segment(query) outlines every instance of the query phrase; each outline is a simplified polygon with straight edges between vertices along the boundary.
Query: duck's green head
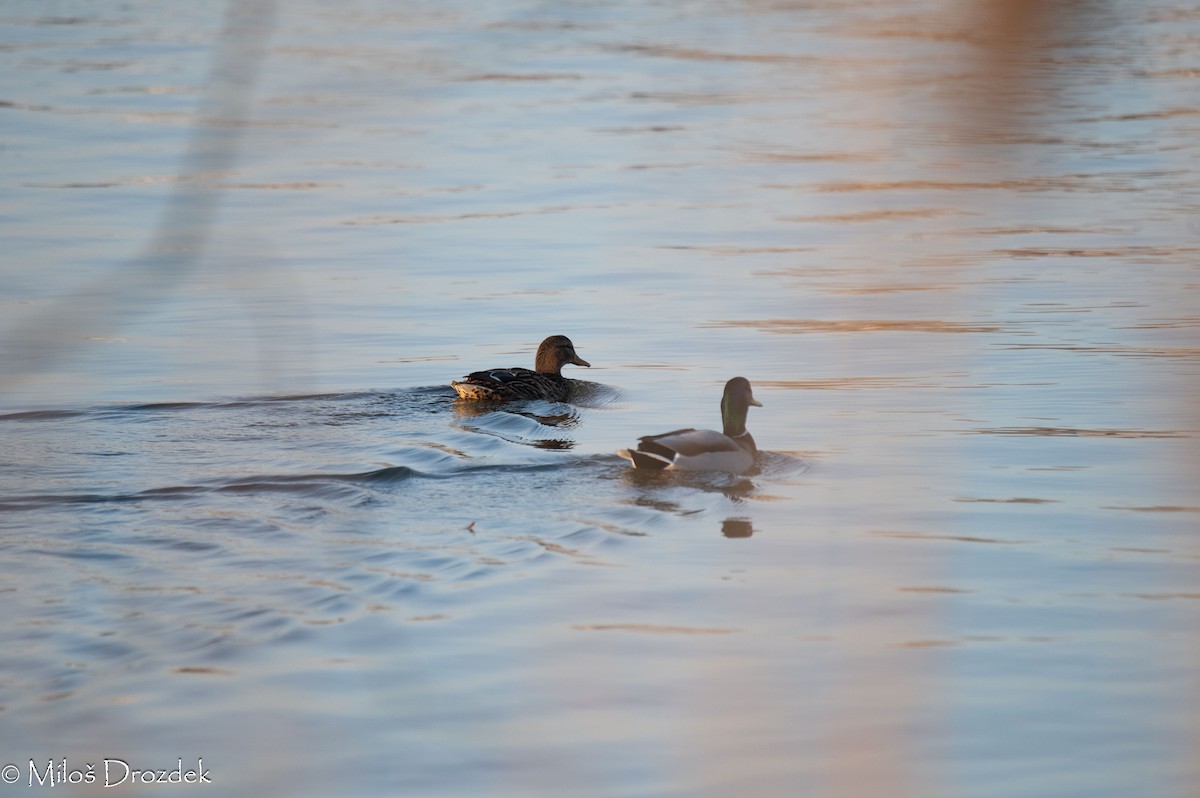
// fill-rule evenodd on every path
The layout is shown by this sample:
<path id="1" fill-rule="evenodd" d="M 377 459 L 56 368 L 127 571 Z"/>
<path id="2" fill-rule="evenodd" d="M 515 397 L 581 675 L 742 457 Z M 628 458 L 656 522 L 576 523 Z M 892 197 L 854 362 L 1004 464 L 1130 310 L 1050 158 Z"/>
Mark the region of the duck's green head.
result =
<path id="1" fill-rule="evenodd" d="M 761 403 L 753 396 L 751 385 L 744 377 L 735 377 L 727 382 L 721 402 L 721 410 L 724 434 L 729 436 L 740 435 L 746 431 L 745 424 L 749 406 L 763 407 Z"/>
<path id="2" fill-rule="evenodd" d="M 589 363 L 578 356 L 570 339 L 562 335 L 555 335 L 545 339 L 538 348 L 535 364 L 535 369 L 538 373 L 560 375 L 563 366 L 569 364 L 585 367 L 591 367 Z"/>

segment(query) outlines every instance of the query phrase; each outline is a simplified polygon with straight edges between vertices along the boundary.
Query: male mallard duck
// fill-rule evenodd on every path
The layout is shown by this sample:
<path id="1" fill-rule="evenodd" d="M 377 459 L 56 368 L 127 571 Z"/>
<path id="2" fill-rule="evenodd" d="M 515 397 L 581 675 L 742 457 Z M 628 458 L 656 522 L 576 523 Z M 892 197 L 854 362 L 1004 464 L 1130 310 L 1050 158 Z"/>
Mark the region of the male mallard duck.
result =
<path id="1" fill-rule="evenodd" d="M 753 396 L 750 383 L 743 377 L 735 377 L 726 384 L 721 404 L 723 431 L 684 429 L 640 438 L 636 449 L 618 451 L 620 455 L 630 460 L 634 468 L 660 470 L 724 471 L 739 474 L 746 472 L 753 466 L 757 449 L 754 441 L 745 425 L 749 406 L 763 406 Z"/>
<path id="2" fill-rule="evenodd" d="M 497 401 L 525 399 L 544 399 L 552 401 L 564 401 L 570 392 L 571 381 L 561 375 L 561 368 L 567 364 L 590 367 L 589 363 L 578 356 L 570 339 L 560 334 L 546 338 L 540 345 L 536 355 L 534 370 L 520 367 L 473 372 L 463 377 L 461 381 L 452 381 L 451 385 L 462 399 Z"/>

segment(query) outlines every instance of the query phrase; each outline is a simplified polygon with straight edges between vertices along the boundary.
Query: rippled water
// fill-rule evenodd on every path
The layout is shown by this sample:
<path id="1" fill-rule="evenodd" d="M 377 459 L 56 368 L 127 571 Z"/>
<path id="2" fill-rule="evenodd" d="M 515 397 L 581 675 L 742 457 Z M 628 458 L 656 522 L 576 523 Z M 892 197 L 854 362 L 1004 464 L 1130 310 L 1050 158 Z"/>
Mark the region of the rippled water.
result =
<path id="1" fill-rule="evenodd" d="M 13 762 L 28 793 L 28 760 L 68 759 L 72 770 L 108 757 L 159 770 L 203 757 L 217 795 L 616 795 L 1189 796 L 1195 794 L 1200 596 L 1198 521 L 1200 335 L 1200 9 L 1188 2 L 924 2 L 464 3 L 234 4 L 128 3 L 16 2 L 0 9 L 0 309 L 0 767 Z M 613 453 L 645 434 L 719 423 L 720 386 L 739 373 L 756 386 L 749 426 L 764 451 L 758 472 L 744 477 L 636 475 Z M 567 333 L 592 367 L 577 403 L 481 407 L 455 401 L 448 381 L 476 368 L 529 364 L 540 339 Z"/>

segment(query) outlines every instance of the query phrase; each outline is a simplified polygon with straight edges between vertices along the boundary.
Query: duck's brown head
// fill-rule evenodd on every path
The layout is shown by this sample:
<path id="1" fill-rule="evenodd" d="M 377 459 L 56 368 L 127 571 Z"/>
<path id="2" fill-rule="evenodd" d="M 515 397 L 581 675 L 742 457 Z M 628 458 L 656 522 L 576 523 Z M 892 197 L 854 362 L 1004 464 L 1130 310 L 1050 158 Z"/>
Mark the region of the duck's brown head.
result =
<path id="1" fill-rule="evenodd" d="M 578 356 L 572 342 L 568 337 L 561 335 L 555 335 L 545 339 L 538 348 L 535 364 L 535 370 L 539 373 L 560 376 L 562 367 L 569 364 L 585 367 L 591 367 L 589 363 Z"/>

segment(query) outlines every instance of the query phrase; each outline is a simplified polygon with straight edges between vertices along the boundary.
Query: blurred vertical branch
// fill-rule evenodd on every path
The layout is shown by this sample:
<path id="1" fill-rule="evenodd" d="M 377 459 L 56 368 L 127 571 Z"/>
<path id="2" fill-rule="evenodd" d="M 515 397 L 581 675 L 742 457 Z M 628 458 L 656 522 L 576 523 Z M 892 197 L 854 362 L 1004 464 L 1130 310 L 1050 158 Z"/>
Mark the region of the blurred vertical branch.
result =
<path id="1" fill-rule="evenodd" d="M 225 174 L 236 164 L 243 131 L 250 115 L 253 90 L 258 78 L 267 37 L 273 27 L 275 8 L 274 0 L 229 0 L 220 37 L 213 53 L 205 95 L 180 172 L 183 178 L 168 203 L 148 254 L 165 253 L 180 266 L 190 268 L 202 253 L 212 227 L 220 192 L 206 189 L 190 179 Z"/>
<path id="2" fill-rule="evenodd" d="M 143 253 L 111 274 L 91 280 L 73 293 L 56 301 L 33 317 L 16 322 L 6 333 L 0 355 L 0 388 L 37 375 L 74 350 L 89 336 L 107 335 L 176 290 L 195 268 L 212 233 L 221 192 L 205 180 L 229 172 L 237 162 L 241 140 L 252 106 L 253 91 L 261 69 L 266 40 L 274 24 L 275 0 L 229 0 L 211 59 L 208 77 L 173 192 Z"/>

